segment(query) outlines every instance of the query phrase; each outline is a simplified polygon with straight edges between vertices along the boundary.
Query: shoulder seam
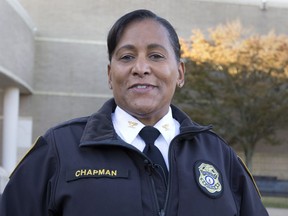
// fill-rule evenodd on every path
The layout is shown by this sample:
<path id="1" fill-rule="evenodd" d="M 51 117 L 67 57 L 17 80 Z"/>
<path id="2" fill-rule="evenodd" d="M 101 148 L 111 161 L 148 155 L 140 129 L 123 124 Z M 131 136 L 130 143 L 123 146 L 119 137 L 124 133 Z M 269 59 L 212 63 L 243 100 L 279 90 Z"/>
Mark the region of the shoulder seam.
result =
<path id="1" fill-rule="evenodd" d="M 91 116 L 88 116 L 84 117 L 76 118 L 66 121 L 65 121 L 49 129 L 52 130 L 53 130 L 61 128 L 69 125 L 78 124 L 84 124 L 82 123 L 86 124 L 88 119 Z"/>

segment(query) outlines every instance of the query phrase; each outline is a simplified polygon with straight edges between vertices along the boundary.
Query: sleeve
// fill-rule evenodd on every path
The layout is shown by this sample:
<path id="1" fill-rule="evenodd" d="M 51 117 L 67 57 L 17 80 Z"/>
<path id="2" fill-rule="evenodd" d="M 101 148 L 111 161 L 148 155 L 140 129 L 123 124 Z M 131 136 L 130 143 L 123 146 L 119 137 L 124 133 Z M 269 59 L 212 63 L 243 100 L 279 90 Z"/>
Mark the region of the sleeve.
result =
<path id="1" fill-rule="evenodd" d="M 233 160 L 231 168 L 231 185 L 233 192 L 234 190 L 236 205 L 237 205 L 241 216 L 268 216 L 268 213 L 261 200 L 261 196 L 258 189 L 253 177 L 241 159 L 235 154 L 232 160 Z"/>
<path id="2" fill-rule="evenodd" d="M 51 198 L 52 196 L 53 178 L 55 178 L 56 168 L 57 161 L 52 147 L 46 141 L 43 137 L 39 137 L 36 141 L 34 145 L 26 155 L 20 162 L 11 175 L 8 183 L 5 188 L 1 198 L 0 211 L 0 216 L 21 216 L 25 215 L 34 216 L 49 216 L 53 215 L 51 210 L 52 206 Z"/>

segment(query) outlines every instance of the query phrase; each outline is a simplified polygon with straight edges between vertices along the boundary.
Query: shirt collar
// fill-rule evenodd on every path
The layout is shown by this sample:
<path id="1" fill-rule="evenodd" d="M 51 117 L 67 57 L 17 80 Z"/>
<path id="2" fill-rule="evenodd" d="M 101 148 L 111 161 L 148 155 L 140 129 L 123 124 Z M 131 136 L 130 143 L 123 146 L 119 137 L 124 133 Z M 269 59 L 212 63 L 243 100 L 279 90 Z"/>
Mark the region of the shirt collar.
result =
<path id="1" fill-rule="evenodd" d="M 132 143 L 133 141 L 137 136 L 140 131 L 145 125 L 135 118 L 126 112 L 118 106 L 117 106 L 113 115 L 112 114 L 112 118 L 113 124 L 117 133 L 122 139 L 128 143 Z"/>
<path id="2" fill-rule="evenodd" d="M 116 132 L 122 139 L 128 143 L 132 143 L 135 139 L 139 133 L 140 131 L 145 125 L 135 118 L 126 112 L 118 106 L 117 106 L 115 110 L 114 114 L 112 114 L 112 119 Z M 169 110 L 167 114 L 154 125 L 154 127 L 158 129 L 163 137 L 164 137 L 165 141 L 169 144 L 174 137 L 179 133 L 179 124 L 172 116 L 172 111 L 170 107 L 169 106 Z"/>
<path id="3" fill-rule="evenodd" d="M 169 107 L 169 109 L 168 113 L 155 124 L 154 127 L 158 129 L 163 137 L 164 137 L 165 141 L 169 144 L 176 135 L 179 134 L 179 123 L 173 118 L 172 113 L 171 107 Z"/>

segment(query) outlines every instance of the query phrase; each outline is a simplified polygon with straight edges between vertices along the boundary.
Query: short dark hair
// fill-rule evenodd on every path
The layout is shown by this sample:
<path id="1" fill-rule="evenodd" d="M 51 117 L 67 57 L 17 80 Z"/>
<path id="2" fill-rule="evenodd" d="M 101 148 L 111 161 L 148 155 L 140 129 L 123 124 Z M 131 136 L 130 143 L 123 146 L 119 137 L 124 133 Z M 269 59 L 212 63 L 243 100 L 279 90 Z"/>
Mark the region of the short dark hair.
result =
<path id="1" fill-rule="evenodd" d="M 119 41 L 126 27 L 131 23 L 136 21 L 140 21 L 146 19 L 151 19 L 156 21 L 162 25 L 164 27 L 165 27 L 168 32 L 170 37 L 169 38 L 175 54 L 177 62 L 178 61 L 180 61 L 181 55 L 181 49 L 178 36 L 174 28 L 167 20 L 163 18 L 158 16 L 152 12 L 148 10 L 142 9 L 138 10 L 136 10 L 126 14 L 118 19 L 112 27 L 109 32 L 107 37 L 107 41 L 108 51 L 109 61 L 111 61 L 112 57 L 112 56 Z"/>

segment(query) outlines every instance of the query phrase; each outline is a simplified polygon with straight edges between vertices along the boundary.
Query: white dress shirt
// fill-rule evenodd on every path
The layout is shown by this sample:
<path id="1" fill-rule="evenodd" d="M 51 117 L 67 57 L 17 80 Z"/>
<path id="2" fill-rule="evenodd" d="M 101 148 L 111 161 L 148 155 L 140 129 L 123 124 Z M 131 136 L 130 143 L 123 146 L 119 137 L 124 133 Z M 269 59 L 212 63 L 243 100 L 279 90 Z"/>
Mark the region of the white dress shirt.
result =
<path id="1" fill-rule="evenodd" d="M 132 145 L 141 151 L 143 151 L 145 147 L 145 143 L 142 138 L 138 135 L 141 130 L 145 125 L 119 107 L 117 106 L 114 113 L 112 113 L 112 117 L 113 125 L 117 134 L 126 142 Z M 169 169 L 168 158 L 168 152 L 170 143 L 175 136 L 179 134 L 180 128 L 179 130 L 180 125 L 178 121 L 173 118 L 171 109 L 170 107 L 167 114 L 154 125 L 160 132 L 160 136 L 156 139 L 155 144 L 159 149 L 162 154 L 168 169 Z"/>

